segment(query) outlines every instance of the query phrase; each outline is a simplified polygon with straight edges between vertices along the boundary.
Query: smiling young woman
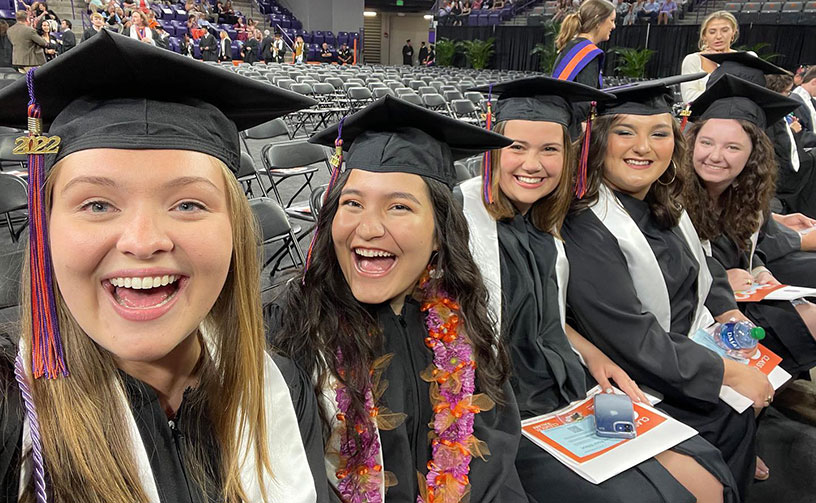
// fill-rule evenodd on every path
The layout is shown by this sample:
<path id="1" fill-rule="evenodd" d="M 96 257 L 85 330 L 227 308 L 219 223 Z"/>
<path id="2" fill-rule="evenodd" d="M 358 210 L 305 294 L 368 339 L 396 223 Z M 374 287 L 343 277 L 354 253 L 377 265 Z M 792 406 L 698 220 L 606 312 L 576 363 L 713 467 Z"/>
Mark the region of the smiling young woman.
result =
<path id="1" fill-rule="evenodd" d="M 26 80 L 5 88 L 0 96 L 0 124 L 20 126 L 30 101 L 28 128 L 36 136 L 43 120 L 51 137 L 59 137 L 59 148 L 44 157 L 35 150 L 29 158 L 30 255 L 24 271 L 19 345 L 3 341 L 0 417 L 3 449 L 0 453 L 0 493 L 14 501 L 150 502 L 261 501 L 323 502 L 328 500 L 316 404 L 307 380 L 291 361 L 265 351 L 260 300 L 256 224 L 236 177 L 239 155 L 238 131 L 312 104 L 309 100 L 103 30 L 67 56 L 29 73 Z M 179 78 L 208 82 L 212 87 L 154 98 L 149 92 L 164 76 L 156 68 L 170 67 Z M 228 87 L 252 99 L 240 106 L 221 100 L 213 90 Z M 100 58 L 110 61 L 106 77 L 89 85 L 80 78 L 97 68 Z M 14 361 L 16 380 L 8 380 L 7 357 Z M 26 144 L 37 145 L 41 140 L 27 138 Z"/>
<path id="2" fill-rule="evenodd" d="M 286 297 L 271 311 L 276 345 L 295 358 L 314 379 L 327 433 L 327 468 L 330 481 L 342 502 L 431 501 L 527 502 L 514 465 L 520 434 L 520 418 L 507 380 L 509 366 L 503 345 L 494 337 L 481 275 L 468 249 L 468 227 L 451 190 L 456 181 L 453 160 L 510 143 L 504 137 L 387 96 L 312 138 L 314 142 L 330 145 L 343 142 L 346 169 L 329 188 L 322 209 L 307 271 L 290 285 Z"/>
<path id="3" fill-rule="evenodd" d="M 566 130 L 570 124 L 586 118 L 572 116 L 572 104 L 584 101 L 602 101 L 612 96 L 580 84 L 547 78 L 529 78 L 497 84 L 493 91 L 500 95 L 497 105 L 497 128 L 514 141 L 510 146 L 490 152 L 490 172 L 483 176 L 492 177 L 494 202 L 484 199 L 481 177 L 460 184 L 464 211 L 471 231 L 470 246 L 488 289 L 490 306 L 498 322 L 498 333 L 507 345 L 513 366 L 512 386 L 518 402 L 522 419 L 553 413 L 575 401 L 583 399 L 595 383 L 586 377 L 583 361 L 592 377 L 607 393 L 613 382 L 636 402 L 646 399 L 629 375 L 569 325 L 565 316 L 565 301 L 570 268 L 559 233 L 575 191 L 575 150 Z M 692 499 L 702 502 L 735 501 L 734 481 L 715 448 L 699 436 L 596 485 L 582 479 L 549 454 L 523 436 L 515 464 L 530 502 L 621 500 L 664 502 Z M 689 453 L 707 462 L 696 463 Z"/>
<path id="4" fill-rule="evenodd" d="M 679 77 L 638 84 L 615 92 L 616 100 L 599 105 L 599 118 L 593 124 L 589 150 L 590 162 L 586 197 L 575 202 L 562 231 L 569 262 L 582 265 L 571 270 L 567 295 L 568 308 L 577 324 L 576 328 L 639 383 L 665 395 L 658 407 L 697 430 L 702 437 L 718 448 L 733 474 L 742 499 L 754 475 L 754 417 L 751 411 L 739 415 L 718 397 L 720 386 L 727 383 L 753 399 L 756 407 L 766 406 L 774 391 L 765 376 L 757 370 L 724 359 L 689 339 L 690 334 L 719 320 L 742 319 L 724 275 L 710 267 L 694 227 L 679 202 L 684 176 L 685 142 L 671 113 L 672 95 L 667 86 L 689 78 Z"/>

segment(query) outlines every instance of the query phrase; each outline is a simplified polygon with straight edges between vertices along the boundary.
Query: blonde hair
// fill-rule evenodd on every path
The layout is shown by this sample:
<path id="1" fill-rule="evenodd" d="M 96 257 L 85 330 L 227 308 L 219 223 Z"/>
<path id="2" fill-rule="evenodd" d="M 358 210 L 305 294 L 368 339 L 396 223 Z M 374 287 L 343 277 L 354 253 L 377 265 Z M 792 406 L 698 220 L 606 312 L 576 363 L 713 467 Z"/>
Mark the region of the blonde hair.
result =
<path id="1" fill-rule="evenodd" d="M 577 34 L 591 32 L 607 18 L 615 12 L 615 8 L 612 3 L 606 0 L 585 0 L 578 9 L 578 11 L 566 16 L 561 24 L 558 36 L 556 40 L 556 50 L 561 51 Z"/>
<path id="2" fill-rule="evenodd" d="M 738 39 L 739 33 L 739 26 L 737 20 L 734 15 L 726 11 L 716 11 L 705 18 L 701 26 L 699 35 L 698 46 L 699 50 L 704 50 L 706 46 L 704 38 L 705 31 L 707 30 L 710 23 L 715 20 L 725 20 L 732 26 L 734 33 L 729 45 L 734 43 Z"/>
<path id="3" fill-rule="evenodd" d="M 211 426 L 204 438 L 218 449 L 218 461 L 209 460 L 203 446 L 191 446 L 187 459 L 193 478 L 204 494 L 214 483 L 222 493 L 221 501 L 235 503 L 247 500 L 240 478 L 240 465 L 247 460 L 238 459 L 242 433 L 254 450 L 258 481 L 272 476 L 268 450 L 264 398 L 264 361 L 266 349 L 260 301 L 260 269 L 256 247 L 258 232 L 250 207 L 236 179 L 223 162 L 212 159 L 220 168 L 224 177 L 233 244 L 230 268 L 221 293 L 202 324 L 216 351 L 216 357 L 209 357 L 204 351 L 199 389 L 202 397 L 199 407 Z M 111 354 L 96 344 L 82 329 L 72 315 L 54 281 L 54 291 L 65 354 L 71 373 L 67 378 L 33 380 L 29 371 L 28 376 L 39 417 L 44 457 L 55 502 L 128 503 L 147 501 L 135 463 L 125 420 L 130 411 L 120 405 L 120 395 L 124 385 Z M 21 337 L 31 337 L 29 265 L 26 261 L 23 270 L 21 313 Z M 59 162 L 50 172 L 44 188 L 49 209 L 54 177 L 59 169 Z M 32 482 L 25 490 L 23 501 L 34 502 Z M 30 349 L 23 356 L 30 359 Z"/>
<path id="4" fill-rule="evenodd" d="M 567 128 L 562 125 L 563 142 L 564 146 L 563 165 L 558 185 L 551 193 L 533 203 L 529 211 L 531 221 L 537 229 L 544 232 L 553 233 L 556 237 L 560 237 L 560 230 L 569 209 L 573 197 L 574 177 L 576 166 L 575 146 L 572 142 Z M 499 181 L 500 177 L 502 149 L 491 150 L 492 191 L 496 195 L 492 204 L 485 203 L 485 207 L 492 218 L 497 221 L 512 218 L 516 215 L 517 211 L 514 205 L 501 189 Z M 493 131 L 499 134 L 503 134 L 508 121 L 503 121 L 496 124 Z"/>
<path id="5" fill-rule="evenodd" d="M 90 17 L 91 20 L 96 19 L 104 20 L 104 18 L 100 13 L 96 12 L 94 12 Z"/>

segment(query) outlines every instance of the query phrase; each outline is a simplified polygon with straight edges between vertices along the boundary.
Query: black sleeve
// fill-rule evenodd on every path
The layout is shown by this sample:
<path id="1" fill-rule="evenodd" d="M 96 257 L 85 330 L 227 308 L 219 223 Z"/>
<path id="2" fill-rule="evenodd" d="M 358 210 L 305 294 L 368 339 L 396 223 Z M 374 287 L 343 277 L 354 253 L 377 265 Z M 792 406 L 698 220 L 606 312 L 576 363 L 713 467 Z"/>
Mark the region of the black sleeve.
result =
<path id="1" fill-rule="evenodd" d="M 770 215 L 760 230 L 759 239 L 757 249 L 764 258 L 765 262 L 771 262 L 787 255 L 801 250 L 801 237 L 799 233 L 779 223 Z"/>
<path id="2" fill-rule="evenodd" d="M 728 280 L 726 271 L 721 263 L 713 257 L 706 256 L 708 267 L 712 277 L 712 284 L 707 298 L 705 304 L 713 316 L 717 316 L 733 309 L 737 309 L 737 305 L 733 291 Z"/>
<path id="3" fill-rule="evenodd" d="M 600 57 L 596 57 L 589 62 L 575 77 L 574 81 L 595 88 L 599 88 L 600 61 Z"/>
<path id="4" fill-rule="evenodd" d="M 719 356 L 693 341 L 684 333 L 666 332 L 654 316 L 643 308 L 630 275 L 626 261 L 614 237 L 589 210 L 572 217 L 562 230 L 570 266 L 567 300 L 571 314 L 578 324 L 579 331 L 622 368 L 637 382 L 670 396 L 716 403 L 723 378 L 723 361 Z"/>
<path id="5" fill-rule="evenodd" d="M 20 454 L 22 442 L 23 412 L 19 390 L 14 377 L 13 366 L 13 359 L 17 348 L 7 339 L 0 334 L 0 390 L 2 394 L 0 398 L 0 502 L 18 502 Z"/>
<path id="6" fill-rule="evenodd" d="M 271 358 L 280 370 L 289 387 L 292 400 L 298 420 L 302 440 L 313 477 L 317 494 L 317 503 L 328 503 L 329 499 L 328 483 L 325 466 L 322 429 L 318 409 L 317 400 L 310 381 L 303 372 L 292 360 L 273 353 Z"/>

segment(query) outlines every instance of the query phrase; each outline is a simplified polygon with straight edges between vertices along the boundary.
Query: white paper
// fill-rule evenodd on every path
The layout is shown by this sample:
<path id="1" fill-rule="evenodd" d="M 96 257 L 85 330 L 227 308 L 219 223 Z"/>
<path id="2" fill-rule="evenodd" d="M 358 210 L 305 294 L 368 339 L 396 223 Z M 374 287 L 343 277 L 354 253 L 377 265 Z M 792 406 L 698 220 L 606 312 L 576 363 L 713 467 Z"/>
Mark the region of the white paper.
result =
<path id="1" fill-rule="evenodd" d="M 764 300 L 790 301 L 806 297 L 811 297 L 816 296 L 816 289 L 803 287 L 791 286 L 785 286 L 785 287 L 774 291 L 767 295 Z"/>

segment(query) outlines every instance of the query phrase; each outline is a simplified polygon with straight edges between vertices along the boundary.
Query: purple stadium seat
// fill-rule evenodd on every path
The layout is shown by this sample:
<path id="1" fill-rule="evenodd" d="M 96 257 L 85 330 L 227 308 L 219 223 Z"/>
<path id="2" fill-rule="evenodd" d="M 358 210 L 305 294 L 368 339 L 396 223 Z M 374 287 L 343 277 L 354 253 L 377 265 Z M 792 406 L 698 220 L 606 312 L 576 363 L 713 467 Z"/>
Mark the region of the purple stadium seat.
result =
<path id="1" fill-rule="evenodd" d="M 168 40 L 168 46 L 169 50 L 178 53 L 180 52 L 180 43 L 178 38 L 174 37 L 171 36 Z"/>
<path id="2" fill-rule="evenodd" d="M 14 18 L 14 14 L 11 10 L 1 9 L 0 10 L 0 18 L 5 19 L 12 19 Z"/>
<path id="3" fill-rule="evenodd" d="M 201 59 L 201 53 L 199 45 L 199 41 L 200 40 L 196 39 L 192 42 L 194 42 L 194 57 L 197 59 Z"/>
<path id="4" fill-rule="evenodd" d="M 479 12 L 477 25 L 480 26 L 487 26 L 488 24 L 488 19 L 490 14 L 489 11 L 488 11 L 483 10 Z"/>
<path id="5" fill-rule="evenodd" d="M 336 42 L 336 40 L 335 36 L 332 31 L 328 31 L 324 33 L 325 41 L 326 42 L 331 46 L 335 46 Z"/>
<path id="6" fill-rule="evenodd" d="M 240 60 L 241 56 L 242 42 L 235 40 L 234 40 L 231 45 L 232 55 L 232 59 L 236 60 Z"/>
<path id="7" fill-rule="evenodd" d="M 232 41 L 236 41 L 237 39 L 237 32 L 235 29 L 231 28 L 226 30 L 229 37 Z"/>
<path id="8" fill-rule="evenodd" d="M 314 35 L 312 39 L 312 43 L 319 45 L 323 45 L 322 44 L 325 40 L 325 36 L 323 31 L 314 31 Z"/>
<path id="9" fill-rule="evenodd" d="M 174 16 L 175 20 L 179 21 L 184 22 L 186 21 L 188 16 L 186 10 L 183 9 L 185 8 L 179 7 L 178 6 L 173 9 L 174 13 Z"/>
<path id="10" fill-rule="evenodd" d="M 281 18 L 281 27 L 285 30 L 291 28 L 292 24 L 292 22 L 290 18 L 286 16 L 285 16 Z"/>
<path id="11" fill-rule="evenodd" d="M 498 12 L 490 12 L 488 18 L 488 25 L 498 25 L 500 22 L 500 13 Z"/>
<path id="12" fill-rule="evenodd" d="M 477 10 L 472 10 L 468 17 L 468 25 L 471 26 L 477 26 L 478 24 L 479 12 L 481 11 Z"/>
<path id="13" fill-rule="evenodd" d="M 503 22 L 504 21 L 510 20 L 513 16 L 513 6 L 512 4 L 504 7 L 500 12 L 500 18 Z"/>
<path id="14" fill-rule="evenodd" d="M 167 6 L 163 6 L 161 7 L 160 8 L 160 19 L 165 20 L 171 20 L 175 18 L 175 14 L 173 10 Z"/>
<path id="15" fill-rule="evenodd" d="M 303 28 L 303 25 L 301 21 L 297 19 L 295 19 L 294 18 L 292 27 L 298 30 L 299 30 Z"/>
<path id="16" fill-rule="evenodd" d="M 307 60 L 310 61 L 314 61 L 317 59 L 318 51 L 312 46 L 310 46 L 307 53 Z"/>

